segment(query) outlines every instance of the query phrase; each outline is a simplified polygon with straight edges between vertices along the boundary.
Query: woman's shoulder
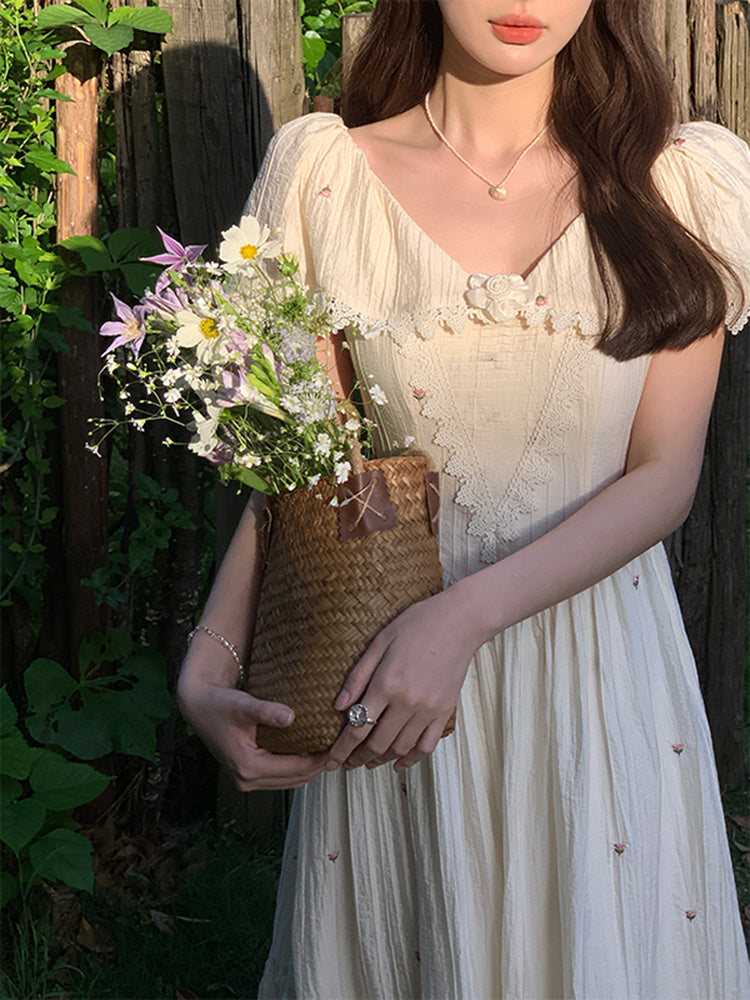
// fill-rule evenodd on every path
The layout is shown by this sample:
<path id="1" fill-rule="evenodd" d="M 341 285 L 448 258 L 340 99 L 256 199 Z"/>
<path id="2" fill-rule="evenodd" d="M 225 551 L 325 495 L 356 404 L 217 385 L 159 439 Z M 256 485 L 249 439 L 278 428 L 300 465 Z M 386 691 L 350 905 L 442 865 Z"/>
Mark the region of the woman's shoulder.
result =
<path id="1" fill-rule="evenodd" d="M 340 116 L 332 113 L 322 112 L 313 112 L 294 119 L 281 126 L 270 141 L 265 160 L 274 163 L 274 167 L 295 168 L 307 162 L 312 162 L 324 155 L 327 150 L 336 149 L 345 152 L 352 141 L 348 138 L 348 130 Z"/>
<path id="2" fill-rule="evenodd" d="M 688 193 L 692 199 L 725 200 L 739 200 L 747 203 L 750 198 L 750 150 L 746 142 L 724 126 L 708 121 L 695 121 L 679 126 L 671 142 L 656 162 L 656 174 L 667 197 L 672 193 Z"/>

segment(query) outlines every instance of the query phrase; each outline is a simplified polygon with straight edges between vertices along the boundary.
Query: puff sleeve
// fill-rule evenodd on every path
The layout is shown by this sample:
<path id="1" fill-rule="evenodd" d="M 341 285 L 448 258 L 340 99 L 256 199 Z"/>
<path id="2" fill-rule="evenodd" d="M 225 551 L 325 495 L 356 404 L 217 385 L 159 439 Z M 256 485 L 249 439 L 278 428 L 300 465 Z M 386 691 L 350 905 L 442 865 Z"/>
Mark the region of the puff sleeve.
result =
<path id="1" fill-rule="evenodd" d="M 297 118 L 283 126 L 272 138 L 243 212 L 254 216 L 263 224 L 279 230 L 284 251 L 296 253 L 300 262 L 300 279 L 310 287 L 317 286 L 314 254 L 310 237 L 308 211 L 310 188 L 318 164 L 325 159 L 332 141 L 343 126 L 338 116 L 326 113 L 314 113 Z"/>
<path id="2" fill-rule="evenodd" d="M 739 282 L 726 279 L 728 303 L 727 328 L 737 334 L 750 319 L 750 150 L 747 144 L 726 128 L 712 122 L 694 122 L 682 126 L 669 148 L 658 160 L 655 169 L 655 179 L 666 200 L 681 222 L 695 235 L 717 252 L 731 267 Z"/>

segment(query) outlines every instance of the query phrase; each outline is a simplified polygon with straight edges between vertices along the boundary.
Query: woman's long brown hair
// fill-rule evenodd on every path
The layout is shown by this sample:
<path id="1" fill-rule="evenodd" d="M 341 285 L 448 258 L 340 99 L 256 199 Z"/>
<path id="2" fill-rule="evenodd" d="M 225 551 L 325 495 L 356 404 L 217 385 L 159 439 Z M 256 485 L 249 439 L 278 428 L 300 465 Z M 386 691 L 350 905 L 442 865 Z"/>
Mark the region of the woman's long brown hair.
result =
<path id="1" fill-rule="evenodd" d="M 578 32 L 557 58 L 550 114 L 552 136 L 578 167 L 580 200 L 608 307 L 607 320 L 597 347 L 620 361 L 667 348 L 678 349 L 719 328 L 727 312 L 727 297 L 722 279 L 735 280 L 732 271 L 721 258 L 680 224 L 651 180 L 653 163 L 671 140 L 675 123 L 670 82 L 653 38 L 651 0 L 594 0 Z M 349 128 L 394 116 L 420 103 L 435 81 L 442 50 L 442 20 L 436 0 L 379 0 L 348 77 L 341 111 Z"/>

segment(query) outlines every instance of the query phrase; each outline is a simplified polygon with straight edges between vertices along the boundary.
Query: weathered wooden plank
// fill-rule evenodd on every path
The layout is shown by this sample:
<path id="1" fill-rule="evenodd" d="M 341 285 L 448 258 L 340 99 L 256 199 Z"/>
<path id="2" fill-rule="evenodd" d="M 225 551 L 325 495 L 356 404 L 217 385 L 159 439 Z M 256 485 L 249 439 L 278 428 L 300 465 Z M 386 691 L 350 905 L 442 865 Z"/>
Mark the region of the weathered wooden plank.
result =
<path id="1" fill-rule="evenodd" d="M 750 141 L 750 3 L 733 1 L 721 5 L 717 13 L 717 28 L 720 42 L 718 76 L 720 121 L 746 141 Z"/>
<path id="2" fill-rule="evenodd" d="M 717 44 L 716 5 L 715 0 L 690 0 L 690 15 L 692 32 L 693 98 L 694 115 L 698 119 L 716 120 L 718 107 L 717 94 L 717 69 L 716 54 Z"/>
<path id="3" fill-rule="evenodd" d="M 163 165 L 163 148 L 157 116 L 156 75 L 152 52 L 142 50 L 114 53 L 111 59 L 111 85 L 115 111 L 118 226 L 141 226 L 152 227 L 157 224 L 168 230 L 173 223 L 167 208 L 170 201 L 171 184 Z M 122 6 L 147 7 L 147 0 L 112 0 L 112 8 Z"/>
<path id="4" fill-rule="evenodd" d="M 342 42 L 342 77 L 345 82 L 358 46 L 367 29 L 371 14 L 367 12 L 346 15 L 341 19 Z"/>
<path id="5" fill-rule="evenodd" d="M 666 29 L 667 7 L 667 0 L 653 0 L 653 15 L 656 41 L 659 48 L 663 55 L 666 53 Z"/>
<path id="6" fill-rule="evenodd" d="M 107 562 L 107 505 L 108 479 L 106 462 L 85 449 L 91 420 L 104 415 L 96 383 L 101 365 L 99 340 L 89 332 L 67 327 L 63 332 L 71 353 L 58 355 L 58 393 L 67 400 L 60 413 L 61 455 L 66 584 L 71 666 L 75 669 L 81 639 L 105 625 L 105 612 L 94 600 L 92 589 L 81 586 L 81 581 Z M 99 62 L 98 54 L 89 45 L 75 44 L 68 48 L 65 63 L 67 71 L 56 80 L 56 88 L 72 100 L 56 102 L 57 156 L 71 164 L 76 173 L 59 175 L 57 239 L 61 241 L 73 235 L 96 235 L 98 219 L 97 106 Z M 99 301 L 94 278 L 69 278 L 61 289 L 61 305 L 78 307 L 95 326 Z"/>
<path id="7" fill-rule="evenodd" d="M 676 107 L 680 121 L 687 121 L 690 117 L 690 90 L 691 76 L 687 0 L 669 0 L 666 7 L 665 36 L 665 55 L 667 66 L 673 81 Z"/>
<path id="8" fill-rule="evenodd" d="M 162 59 L 168 110 L 170 145 L 178 219 L 183 240 L 216 244 L 221 231 L 238 218 L 271 135 L 282 123 L 302 113 L 304 92 L 298 10 L 293 0 L 165 0 L 161 5 L 173 15 L 176 30 L 164 43 Z"/>

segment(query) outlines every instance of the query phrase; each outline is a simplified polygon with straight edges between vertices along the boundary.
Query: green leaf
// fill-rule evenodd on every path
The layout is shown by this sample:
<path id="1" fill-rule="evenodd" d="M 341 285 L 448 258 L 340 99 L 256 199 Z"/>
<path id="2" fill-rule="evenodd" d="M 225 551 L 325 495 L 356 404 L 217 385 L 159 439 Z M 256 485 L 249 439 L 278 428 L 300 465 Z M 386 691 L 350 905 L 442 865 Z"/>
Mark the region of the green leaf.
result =
<path id="1" fill-rule="evenodd" d="M 128 261 L 137 261 L 142 256 L 157 252 L 160 242 L 148 228 L 142 227 L 130 227 L 116 230 L 112 233 L 108 241 L 108 247 L 112 258 L 115 262 Z M 126 8 L 117 8 L 121 10 Z"/>
<path id="2" fill-rule="evenodd" d="M 24 673 L 24 684 L 28 698 L 29 712 L 26 721 L 31 735 L 41 743 L 56 742 L 56 731 L 51 711 L 60 706 L 79 690 L 79 685 L 71 675 L 56 661 L 45 659 L 37 659 L 31 663 Z"/>
<path id="3" fill-rule="evenodd" d="M 124 23 L 135 29 L 160 34 L 164 34 L 173 31 L 173 19 L 169 13 L 156 7 L 139 8 L 121 7 L 112 11 L 109 18 L 109 24 Z"/>
<path id="4" fill-rule="evenodd" d="M 30 849 L 30 858 L 36 877 L 62 881 L 75 889 L 92 891 L 94 878 L 91 862 L 94 847 L 89 840 L 81 835 L 66 829 L 58 829 L 52 831 L 33 844 Z"/>
<path id="5" fill-rule="evenodd" d="M 54 713 L 54 740 L 57 745 L 81 760 L 93 760 L 105 755 L 114 749 L 107 719 L 102 717 L 97 707 L 99 695 L 81 695 L 81 706 L 74 709 L 67 703 Z"/>
<path id="6" fill-rule="evenodd" d="M 6 283 L 1 280 L 5 276 L 0 276 L 0 307 L 13 315 L 19 315 L 23 308 L 23 298 L 10 283 Z"/>
<path id="7" fill-rule="evenodd" d="M 308 72 L 312 72 L 318 64 L 326 51 L 326 45 L 324 41 L 316 31 L 309 30 L 304 33 L 302 40 L 302 44 L 303 58 Z"/>
<path id="8" fill-rule="evenodd" d="M 162 722 L 169 716 L 172 706 L 172 701 L 166 684 L 167 664 L 163 657 L 153 648 L 143 647 L 133 654 L 126 662 L 120 675 L 128 679 L 133 685 L 129 698 L 147 716 L 157 722 Z"/>
<path id="9" fill-rule="evenodd" d="M 65 162 L 57 158 L 49 149 L 42 147 L 37 147 L 26 152 L 25 157 L 27 162 L 32 164 L 44 172 L 53 173 L 65 173 L 76 174 L 71 166 Z M 44 10 L 51 10 L 56 9 L 55 7 L 51 7 Z"/>
<path id="10" fill-rule="evenodd" d="M 92 44 L 109 55 L 126 48 L 133 41 L 133 29 L 125 24 L 116 24 L 108 28 L 93 22 L 86 27 L 87 35 Z"/>
<path id="11" fill-rule="evenodd" d="M 58 245 L 67 249 L 80 252 L 82 249 L 87 248 L 93 249 L 105 254 L 107 253 L 107 249 L 104 243 L 98 238 L 91 235 L 74 235 L 61 241 Z"/>
<path id="12" fill-rule="evenodd" d="M 4 907 L 5 905 L 17 896 L 20 890 L 19 881 L 17 877 L 11 873 L 5 870 L 0 870 L 0 908 Z"/>
<path id="13" fill-rule="evenodd" d="M 92 248 L 82 247 L 79 252 L 84 266 L 88 274 L 99 273 L 105 271 L 111 271 L 115 266 L 107 250 L 100 252 Z"/>
<path id="14" fill-rule="evenodd" d="M 62 326 L 76 329 L 88 332 L 93 332 L 93 325 L 78 306 L 70 307 L 59 306 L 56 310 L 56 314 L 59 321 Z"/>
<path id="15" fill-rule="evenodd" d="M 108 726 L 111 749 L 117 752 L 129 755 L 139 756 L 150 761 L 155 761 L 156 745 L 156 726 L 154 720 L 144 713 L 134 700 L 130 691 L 110 691 L 101 691 L 97 696 L 96 703 L 97 716 Z"/>
<path id="16" fill-rule="evenodd" d="M 4 685 L 0 691 L 0 736 L 5 736 L 10 734 L 13 730 L 17 721 L 17 712 L 15 705 Z"/>
<path id="17" fill-rule="evenodd" d="M 78 660 L 79 667 L 82 673 L 87 673 L 87 668 L 92 665 L 98 666 L 104 663 L 123 659 L 139 647 L 126 630 L 111 628 L 104 633 L 94 632 L 86 639 L 82 641 L 79 649 Z"/>
<path id="18" fill-rule="evenodd" d="M 20 798 L 23 792 L 23 786 L 19 781 L 0 774 L 0 806 L 4 807 Z"/>
<path id="19" fill-rule="evenodd" d="M 30 747 L 20 732 L 3 737 L 0 741 L 0 770 L 3 774 L 15 779 L 24 779 L 28 777 L 33 766 L 45 751 L 36 748 Z"/>
<path id="20" fill-rule="evenodd" d="M 55 395 L 51 395 L 42 400 L 43 407 L 52 409 L 57 408 L 65 404 L 66 400 L 63 398 Z"/>
<path id="21" fill-rule="evenodd" d="M 227 477 L 240 482 L 262 493 L 269 493 L 269 486 L 263 479 L 252 470 L 244 467 L 234 466 L 222 466 L 222 474 Z"/>
<path id="22" fill-rule="evenodd" d="M 49 809 L 68 809 L 89 802 L 95 798 L 107 787 L 111 778 L 87 764 L 71 762 L 48 750 L 32 769 L 29 779 L 32 788 L 36 791 L 38 800 Z"/>
<path id="23" fill-rule="evenodd" d="M 60 4 L 47 7 L 41 10 L 37 19 L 37 25 L 41 28 L 52 28 L 64 25 L 88 25 L 92 20 L 89 14 L 65 4 Z"/>
<path id="24" fill-rule="evenodd" d="M 47 811 L 45 807 L 35 795 L 30 798 L 22 799 L 4 807 L 0 832 L 0 839 L 16 854 L 38 834 L 42 827 Z"/>
<path id="25" fill-rule="evenodd" d="M 76 5 L 81 8 L 97 20 L 102 25 L 106 24 L 108 12 L 107 4 L 99 0 L 72 0 Z"/>
<path id="26" fill-rule="evenodd" d="M 129 289 L 136 297 L 140 298 L 143 294 L 146 288 L 153 285 L 155 276 L 158 272 L 158 267 L 151 264 L 138 262 L 140 263 L 124 263 L 119 267 Z"/>

